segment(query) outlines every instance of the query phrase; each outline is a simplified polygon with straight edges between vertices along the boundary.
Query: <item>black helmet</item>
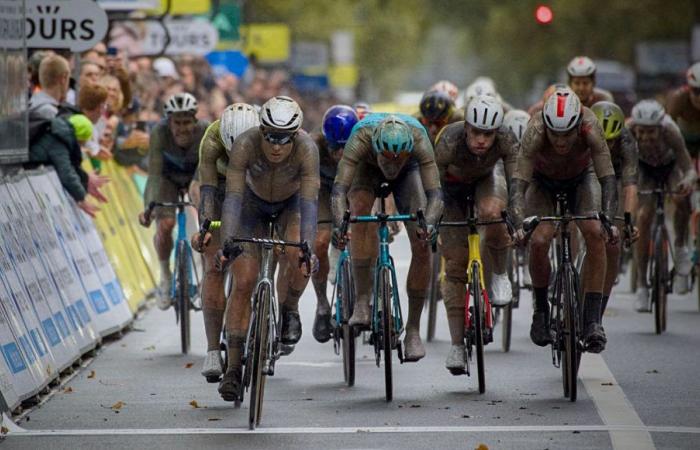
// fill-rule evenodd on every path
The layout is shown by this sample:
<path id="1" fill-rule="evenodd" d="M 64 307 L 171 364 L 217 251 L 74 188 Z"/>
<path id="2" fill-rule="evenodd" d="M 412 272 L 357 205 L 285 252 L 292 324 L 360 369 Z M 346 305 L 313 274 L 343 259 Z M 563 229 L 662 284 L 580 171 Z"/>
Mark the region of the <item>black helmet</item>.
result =
<path id="1" fill-rule="evenodd" d="M 430 121 L 437 121 L 446 119 L 450 116 L 454 108 L 454 102 L 446 92 L 434 90 L 425 93 L 420 103 L 420 109 L 422 117 Z"/>

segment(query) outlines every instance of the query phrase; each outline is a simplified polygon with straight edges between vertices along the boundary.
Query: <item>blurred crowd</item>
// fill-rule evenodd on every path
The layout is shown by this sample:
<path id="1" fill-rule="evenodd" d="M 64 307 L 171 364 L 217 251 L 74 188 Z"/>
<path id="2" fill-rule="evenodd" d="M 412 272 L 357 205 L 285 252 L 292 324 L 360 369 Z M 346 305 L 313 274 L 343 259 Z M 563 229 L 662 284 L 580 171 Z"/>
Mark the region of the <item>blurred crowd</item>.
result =
<path id="1" fill-rule="evenodd" d="M 286 70 L 260 68 L 253 60 L 241 78 L 224 70 L 215 70 L 204 57 L 191 55 L 173 57 L 139 57 L 130 59 L 100 43 L 82 54 L 37 50 L 30 55 L 28 65 L 30 124 L 30 165 L 46 164 L 55 166 L 64 186 L 69 193 L 88 214 L 94 215 L 99 209 L 87 200 L 87 195 L 104 202 L 98 188 L 109 180 L 98 175 L 102 160 L 110 160 L 136 171 L 146 172 L 150 130 L 162 119 L 164 102 L 173 94 L 187 92 L 196 96 L 199 106 L 198 118 L 209 121 L 217 120 L 229 104 L 240 101 L 259 106 L 274 95 L 289 95 L 301 105 L 305 117 L 304 128 L 310 131 L 318 128 L 325 110 L 338 101 L 329 94 L 305 93 L 296 91 Z M 91 169 L 86 169 L 82 159 L 90 159 Z"/>

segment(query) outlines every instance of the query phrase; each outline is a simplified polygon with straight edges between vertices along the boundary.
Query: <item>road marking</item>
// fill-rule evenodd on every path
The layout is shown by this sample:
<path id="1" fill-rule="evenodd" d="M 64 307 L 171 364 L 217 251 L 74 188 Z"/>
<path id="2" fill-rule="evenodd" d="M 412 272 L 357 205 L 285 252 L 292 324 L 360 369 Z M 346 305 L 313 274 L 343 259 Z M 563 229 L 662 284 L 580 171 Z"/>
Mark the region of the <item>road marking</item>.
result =
<path id="1" fill-rule="evenodd" d="M 579 376 L 582 380 L 586 390 L 593 400 L 599 414 L 605 425 L 610 427 L 610 437 L 614 449 L 628 449 L 633 448 L 638 450 L 655 448 L 650 432 L 654 427 L 646 427 L 623 392 L 601 355 L 585 353 L 583 356 L 579 370 Z"/>

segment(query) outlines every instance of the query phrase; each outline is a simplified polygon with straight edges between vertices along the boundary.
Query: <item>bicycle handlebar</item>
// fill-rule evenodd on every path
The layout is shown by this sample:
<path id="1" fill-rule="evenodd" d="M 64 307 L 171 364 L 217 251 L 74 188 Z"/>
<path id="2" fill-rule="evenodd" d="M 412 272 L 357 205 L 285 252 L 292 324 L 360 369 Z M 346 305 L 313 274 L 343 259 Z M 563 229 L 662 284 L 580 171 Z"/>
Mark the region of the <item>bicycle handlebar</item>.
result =
<path id="1" fill-rule="evenodd" d="M 176 207 L 196 206 L 190 202 L 156 202 L 152 201 L 144 211 L 144 216 L 148 222 L 155 208 L 166 207 L 173 207 L 178 208 Z"/>
<path id="2" fill-rule="evenodd" d="M 222 247 L 223 251 L 223 255 L 228 259 L 233 260 L 239 256 L 243 251 L 242 247 L 235 244 L 244 243 L 250 243 L 258 245 L 263 245 L 287 247 L 293 247 L 298 248 L 302 251 L 302 255 L 300 259 L 300 265 L 306 265 L 308 273 L 311 273 L 311 251 L 307 242 L 303 241 L 299 242 L 265 238 L 228 238 Z"/>

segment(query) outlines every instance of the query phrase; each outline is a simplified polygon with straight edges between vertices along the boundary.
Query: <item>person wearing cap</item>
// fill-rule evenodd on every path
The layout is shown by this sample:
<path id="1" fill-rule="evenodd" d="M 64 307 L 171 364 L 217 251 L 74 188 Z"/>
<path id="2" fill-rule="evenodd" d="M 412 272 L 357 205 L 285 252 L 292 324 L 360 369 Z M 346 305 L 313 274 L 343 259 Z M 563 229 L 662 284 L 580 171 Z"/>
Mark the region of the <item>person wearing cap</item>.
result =
<path id="1" fill-rule="evenodd" d="M 175 80 L 179 80 L 180 76 L 172 60 L 166 57 L 159 57 L 152 62 L 152 67 L 158 77 L 166 79 Z"/>
<path id="2" fill-rule="evenodd" d="M 281 239 L 289 241 L 304 241 L 312 245 L 316 237 L 320 175 L 318 150 L 312 138 L 301 130 L 304 115 L 297 102 L 286 96 L 276 96 L 264 103 L 259 115 L 260 126 L 246 130 L 233 141 L 226 173 L 226 194 L 222 206 L 221 242 L 225 244 L 229 238 L 268 238 L 268 224 L 274 219 Z M 243 253 L 230 263 L 235 284 L 228 305 L 225 325 L 228 349 L 228 367 L 219 386 L 219 392 L 225 401 L 236 401 L 241 385 L 243 348 L 247 334 L 250 311 L 250 298 L 258 276 L 260 253 L 259 246 L 243 245 Z M 301 250 L 288 247 L 283 255 L 286 284 L 278 281 L 281 320 L 280 341 L 284 346 L 295 345 L 301 337 L 302 331 L 299 313 L 299 301 L 311 275 L 317 269 L 318 261 L 315 255 L 311 255 L 311 268 L 301 263 Z M 222 267 L 229 262 L 222 249 L 216 253 Z"/>
<path id="3" fill-rule="evenodd" d="M 466 221 L 466 197 L 473 194 L 479 220 L 499 220 L 508 200 L 508 184 L 516 163 L 518 144 L 513 133 L 503 125 L 504 113 L 502 105 L 495 97 L 485 95 L 474 97 L 465 108 L 464 114 L 466 119 L 446 126 L 438 137 L 435 148 L 435 156 L 444 193 L 445 203 L 443 221 Z M 440 248 L 445 261 L 445 278 L 441 284 L 452 344 L 446 362 L 446 368 L 454 375 L 466 374 L 464 335 L 465 299 L 469 255 L 468 248 L 468 237 L 463 229 L 447 228 L 440 231 L 441 239 Z M 485 268 L 490 299 L 495 306 L 506 306 L 512 301 L 512 290 L 507 271 L 507 251 L 511 243 L 505 225 L 485 227 L 479 230 L 483 235 L 489 258 L 484 258 Z"/>
<path id="4" fill-rule="evenodd" d="M 555 194 L 563 192 L 569 197 L 572 213 L 580 216 L 602 212 L 611 219 L 617 210 L 617 183 L 610 153 L 600 124 L 592 111 L 583 106 L 575 92 L 567 87 L 556 89 L 545 103 L 542 111 L 531 118 L 521 142 L 521 148 L 511 186 L 510 208 L 514 220 L 519 228 L 515 238 L 522 243 L 525 237 L 521 223 L 526 216 L 547 216 L 556 213 Z M 613 225 L 611 235 L 605 234 L 600 221 L 577 221 L 576 224 L 584 238 L 587 250 L 584 263 L 588 270 L 584 271 L 581 281 L 585 304 L 582 313 L 583 325 L 583 342 L 587 351 L 597 353 L 604 349 L 607 339 L 600 323 L 606 265 L 606 239 L 616 242 L 619 233 Z M 551 343 L 548 291 L 551 269 L 549 254 L 551 243 L 556 231 L 555 224 L 543 221 L 533 232 L 530 239 L 530 257 L 529 266 L 535 300 L 534 311 L 530 332 L 531 339 L 537 346 L 545 346 Z"/>

